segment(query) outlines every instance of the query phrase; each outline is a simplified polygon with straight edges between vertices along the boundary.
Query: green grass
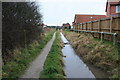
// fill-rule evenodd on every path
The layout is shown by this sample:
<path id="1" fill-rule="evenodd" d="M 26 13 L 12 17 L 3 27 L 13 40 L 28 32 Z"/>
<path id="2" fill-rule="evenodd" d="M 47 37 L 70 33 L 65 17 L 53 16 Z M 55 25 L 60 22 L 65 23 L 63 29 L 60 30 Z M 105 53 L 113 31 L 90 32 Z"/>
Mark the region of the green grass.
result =
<path id="1" fill-rule="evenodd" d="M 93 38 L 93 42 L 95 42 L 93 44 L 85 45 L 84 47 L 92 48 L 96 48 L 95 47 L 100 41 L 101 43 L 100 45 L 112 46 L 113 48 L 112 52 L 110 52 L 111 54 L 107 56 L 111 57 L 109 59 L 113 60 L 118 59 L 119 56 L 120 58 L 120 44 L 116 43 L 117 44 L 113 45 L 113 42 L 106 40 L 102 40 L 102 43 L 101 41 L 101 39 L 95 38 Z M 71 34 L 72 32 L 67 30 L 63 31 L 66 33 L 64 34 Z M 104 52 L 104 49 L 103 50 Z"/>
<path id="2" fill-rule="evenodd" d="M 44 68 L 43 66 L 44 69 L 41 73 L 40 78 L 56 78 L 61 79 L 59 78 L 64 78 L 63 73 L 63 65 L 61 64 L 62 56 L 60 55 L 61 51 L 61 49 L 59 45 L 60 44 L 58 32 L 56 34 L 56 38 L 49 53 L 46 60 L 44 64 Z"/>
<path id="3" fill-rule="evenodd" d="M 7 62 L 4 66 L 3 64 L 3 70 L 2 74 L 3 78 L 19 78 L 24 72 L 29 65 L 29 63 L 33 61 L 37 56 L 37 54 L 38 56 L 48 41 L 52 38 L 54 31 L 53 31 L 51 32 L 50 32 L 44 37 L 40 43 L 39 43 L 36 41 L 30 45 L 29 46 L 26 50 L 25 48 L 20 51 L 17 53 L 16 54 L 11 61 Z"/>
<path id="4" fill-rule="evenodd" d="M 99 48 L 102 44 L 103 45 L 106 47 L 104 48 L 99 49 L 99 53 L 100 52 L 104 55 L 105 61 L 113 65 L 110 66 L 106 68 L 108 69 L 105 69 L 111 71 L 112 75 L 111 74 L 110 78 L 120 78 L 120 75 L 118 73 L 118 68 L 120 65 L 120 63 L 117 63 L 118 60 L 119 62 L 120 52 L 120 44 L 118 43 L 117 42 L 114 46 L 113 43 L 113 42 L 106 40 L 101 41 L 101 39 L 94 38 L 93 41 L 97 43 L 101 43 L 99 44 L 100 45 L 96 44 L 96 48 L 98 46 Z"/>
<path id="5" fill-rule="evenodd" d="M 113 42 L 107 40 L 103 40 L 102 43 L 103 44 L 108 46 L 112 46 L 113 48 L 112 52 L 110 52 L 110 54 L 108 56 L 112 57 L 109 59 L 113 60 L 118 59 L 118 58 L 120 55 L 120 44 L 118 43 L 117 42 L 114 46 L 113 43 Z M 95 43 L 96 42 L 100 42 L 102 40 L 100 39 L 94 38 Z M 104 49 L 103 48 L 103 50 L 104 50 Z"/>
<path id="6" fill-rule="evenodd" d="M 77 36 L 73 36 L 72 33 L 73 32 L 68 31 L 64 31 L 64 32 L 66 35 L 67 37 L 68 35 L 71 40 L 69 40 L 73 42 L 78 41 L 81 41 L 78 44 L 85 49 L 88 48 L 90 49 L 87 54 L 84 55 L 84 54 L 81 55 L 86 57 L 84 58 L 85 60 L 86 61 L 90 63 L 90 62 L 94 63 L 94 65 L 106 71 L 106 72 L 109 71 L 111 73 L 110 78 L 120 78 L 120 73 L 118 76 L 118 68 L 120 65 L 120 61 L 119 63 L 120 57 L 120 44 L 116 43 L 114 46 L 112 41 L 104 40 L 100 41 L 102 40 L 97 38 L 91 38 L 93 37 L 87 34 L 82 33 L 78 33 L 81 35 L 79 35 L 76 33 Z M 85 44 L 85 42 L 87 41 L 91 43 L 89 44 Z M 81 36 L 83 35 L 83 37 L 79 37 Z M 70 33 L 71 35 L 69 35 Z M 84 40 L 86 39 L 86 41 Z M 72 39 L 71 37 L 72 36 Z M 72 40 L 73 38 L 73 41 Z"/>

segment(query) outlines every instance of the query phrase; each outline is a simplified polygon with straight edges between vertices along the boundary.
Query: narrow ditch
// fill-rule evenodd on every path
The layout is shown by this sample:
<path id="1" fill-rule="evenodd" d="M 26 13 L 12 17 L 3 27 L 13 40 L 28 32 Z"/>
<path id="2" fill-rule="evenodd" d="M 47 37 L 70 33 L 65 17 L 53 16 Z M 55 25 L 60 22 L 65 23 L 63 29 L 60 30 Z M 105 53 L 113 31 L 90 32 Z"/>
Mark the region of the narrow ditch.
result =
<path id="1" fill-rule="evenodd" d="M 68 41 L 61 32 L 60 35 L 61 33 L 61 38 L 64 44 L 64 47 L 62 48 L 62 52 L 65 57 L 63 58 L 65 66 L 64 65 L 64 69 L 66 76 L 66 78 L 95 78 L 94 74 L 93 74 L 84 62 L 80 59 L 78 55 L 77 56 L 74 50 L 71 46 Z"/>

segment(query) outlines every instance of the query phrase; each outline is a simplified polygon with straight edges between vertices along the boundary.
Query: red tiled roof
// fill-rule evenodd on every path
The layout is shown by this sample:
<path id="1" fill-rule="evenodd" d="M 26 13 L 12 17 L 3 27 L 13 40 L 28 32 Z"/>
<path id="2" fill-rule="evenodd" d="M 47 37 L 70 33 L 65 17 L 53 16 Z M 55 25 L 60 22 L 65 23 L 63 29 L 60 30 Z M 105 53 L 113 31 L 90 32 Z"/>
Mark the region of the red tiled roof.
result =
<path id="1" fill-rule="evenodd" d="M 76 14 L 74 19 L 74 23 L 82 23 L 90 21 L 97 20 L 101 18 L 105 18 L 107 16 L 105 15 L 90 15 L 80 14 Z"/>
<path id="2" fill-rule="evenodd" d="M 68 23 L 65 24 L 63 24 L 63 26 L 68 27 L 71 25 Z"/>

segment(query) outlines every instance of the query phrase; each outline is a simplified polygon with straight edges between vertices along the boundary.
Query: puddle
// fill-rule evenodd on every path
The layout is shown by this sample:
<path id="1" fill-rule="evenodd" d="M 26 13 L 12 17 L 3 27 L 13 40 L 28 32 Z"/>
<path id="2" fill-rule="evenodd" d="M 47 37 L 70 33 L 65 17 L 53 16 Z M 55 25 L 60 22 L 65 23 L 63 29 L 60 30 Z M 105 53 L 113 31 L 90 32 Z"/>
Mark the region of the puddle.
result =
<path id="1" fill-rule="evenodd" d="M 63 55 L 67 57 L 62 58 L 64 59 L 65 68 L 64 66 L 64 70 L 67 78 L 95 78 L 95 77 L 92 72 L 91 72 L 87 66 L 79 57 L 80 56 L 77 56 L 75 52 L 71 46 L 68 41 L 61 32 L 60 35 L 61 33 L 61 38 L 64 43 L 64 46 L 62 50 Z"/>

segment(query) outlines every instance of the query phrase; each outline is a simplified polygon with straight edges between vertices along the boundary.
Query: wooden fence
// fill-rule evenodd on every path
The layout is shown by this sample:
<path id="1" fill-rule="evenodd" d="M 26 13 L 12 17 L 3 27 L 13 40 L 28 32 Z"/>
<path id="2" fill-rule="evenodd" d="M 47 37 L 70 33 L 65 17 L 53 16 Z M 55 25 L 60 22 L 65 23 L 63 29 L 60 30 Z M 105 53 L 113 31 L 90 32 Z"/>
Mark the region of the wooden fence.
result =
<path id="1" fill-rule="evenodd" d="M 74 30 L 77 30 L 90 31 L 104 32 L 117 33 L 117 41 L 120 42 L 120 17 L 111 17 L 109 18 L 104 18 L 99 20 L 91 21 L 83 23 L 75 24 L 73 27 Z M 104 37 L 104 39 L 111 40 L 112 40 L 112 35 L 105 34 Z M 100 38 L 100 34 L 97 34 L 97 33 L 92 36 Z"/>

